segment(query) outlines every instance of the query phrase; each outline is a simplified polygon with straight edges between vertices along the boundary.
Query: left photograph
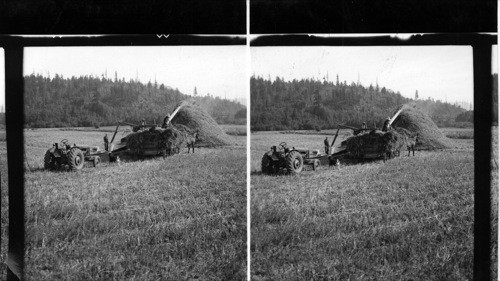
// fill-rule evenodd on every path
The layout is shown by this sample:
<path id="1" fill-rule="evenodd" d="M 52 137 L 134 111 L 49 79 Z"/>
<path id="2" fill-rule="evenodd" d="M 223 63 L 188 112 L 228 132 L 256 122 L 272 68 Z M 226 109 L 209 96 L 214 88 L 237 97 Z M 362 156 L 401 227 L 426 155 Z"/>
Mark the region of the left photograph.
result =
<path id="1" fill-rule="evenodd" d="M 247 105 L 246 48 L 238 46 L 89 47 L 32 47 L 24 49 L 25 183 L 26 250 L 25 277 L 30 280 L 244 280 L 246 276 L 246 115 Z"/>

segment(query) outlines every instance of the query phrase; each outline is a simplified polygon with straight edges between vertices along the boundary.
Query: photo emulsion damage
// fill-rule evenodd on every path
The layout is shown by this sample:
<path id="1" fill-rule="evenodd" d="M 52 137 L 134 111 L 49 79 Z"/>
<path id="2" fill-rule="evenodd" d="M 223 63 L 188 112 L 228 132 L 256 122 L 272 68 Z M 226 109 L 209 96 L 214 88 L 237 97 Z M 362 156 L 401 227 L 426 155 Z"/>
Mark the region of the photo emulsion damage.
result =
<path id="1" fill-rule="evenodd" d="M 252 47 L 251 108 L 251 274 L 257 280 L 469 280 L 473 277 L 474 217 L 474 106 L 473 51 L 471 46 L 317 47 L 265 47 Z"/>
<path id="2" fill-rule="evenodd" d="M 27 280 L 238 280 L 246 278 L 246 105 L 245 46 L 169 46 L 162 47 L 29 47 L 24 52 L 25 221 L 26 231 L 24 272 Z"/>

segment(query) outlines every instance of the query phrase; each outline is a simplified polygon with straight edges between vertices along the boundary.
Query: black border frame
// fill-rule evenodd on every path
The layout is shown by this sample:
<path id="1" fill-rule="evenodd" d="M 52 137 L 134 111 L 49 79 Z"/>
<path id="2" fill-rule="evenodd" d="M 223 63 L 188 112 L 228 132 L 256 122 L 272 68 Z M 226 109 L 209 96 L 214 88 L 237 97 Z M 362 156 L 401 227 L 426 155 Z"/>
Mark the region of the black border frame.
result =
<path id="1" fill-rule="evenodd" d="M 0 33 L 5 34 L 139 34 L 162 33 L 197 34 L 237 34 L 244 35 L 246 31 L 246 14 L 247 2 L 243 0 L 148 0 L 144 1 L 136 0 L 125 0 L 121 1 L 103 0 L 80 1 L 76 0 L 51 0 L 47 1 L 29 0 L 18 1 L 12 0 L 0 1 Z"/>
<path id="2" fill-rule="evenodd" d="M 447 33 L 456 32 L 497 32 L 497 3 L 493 0 L 472 1 L 468 0 L 439 0 L 435 1 L 415 0 L 396 1 L 388 0 L 357 0 L 353 1 L 345 0 L 250 0 L 250 33 L 255 34 L 312 33 L 409 33 L 422 32 L 426 33 L 433 32 Z"/>

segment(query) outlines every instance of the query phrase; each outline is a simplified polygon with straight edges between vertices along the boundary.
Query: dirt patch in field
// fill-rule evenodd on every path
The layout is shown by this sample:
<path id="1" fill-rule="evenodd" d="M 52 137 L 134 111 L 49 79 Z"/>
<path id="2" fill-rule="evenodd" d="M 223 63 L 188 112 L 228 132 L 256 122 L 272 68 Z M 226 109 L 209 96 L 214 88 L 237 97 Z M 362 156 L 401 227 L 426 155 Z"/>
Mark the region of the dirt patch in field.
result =
<path id="1" fill-rule="evenodd" d="M 425 149 L 429 150 L 451 148 L 455 147 L 454 142 L 445 136 L 441 130 L 437 126 L 428 115 L 422 112 L 422 111 L 411 105 L 405 105 L 402 111 L 392 124 L 393 129 L 400 134 L 407 136 L 414 136 L 418 134 L 418 145 L 419 149 Z"/>

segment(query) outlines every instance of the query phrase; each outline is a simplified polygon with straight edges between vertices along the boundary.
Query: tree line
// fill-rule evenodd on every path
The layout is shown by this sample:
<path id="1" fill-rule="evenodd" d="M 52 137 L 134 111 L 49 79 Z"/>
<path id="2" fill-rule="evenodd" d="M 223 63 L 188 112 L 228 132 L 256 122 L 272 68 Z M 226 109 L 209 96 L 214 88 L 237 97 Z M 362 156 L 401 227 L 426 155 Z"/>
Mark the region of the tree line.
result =
<path id="1" fill-rule="evenodd" d="M 411 99 L 404 97 L 399 93 L 378 85 L 366 87 L 353 82 L 349 84 L 345 81 L 339 81 L 338 76 L 335 82 L 306 79 L 287 81 L 277 76 L 274 81 L 260 77 L 251 76 L 251 130 L 278 130 L 303 129 L 307 130 L 314 129 L 318 130 L 322 129 L 335 128 L 339 123 L 359 127 L 366 121 L 368 127 L 381 127 L 384 120 L 393 114 L 396 109 L 403 104 L 413 101 L 432 118 L 439 127 L 472 127 L 473 120 L 456 120 L 457 116 L 467 111 L 455 105 L 429 98 L 425 100 L 418 99 L 416 90 L 416 99 Z"/>
<path id="2" fill-rule="evenodd" d="M 181 93 L 178 89 L 174 89 L 163 84 L 153 83 L 144 83 L 132 80 L 119 79 L 115 76 L 114 80 L 103 77 L 86 76 L 65 78 L 57 74 L 52 78 L 33 74 L 25 77 L 25 126 L 39 128 L 44 127 L 79 127 L 116 125 L 118 121 L 124 121 L 132 123 L 139 123 L 143 118 L 148 123 L 161 123 L 166 114 L 171 112 L 180 101 L 193 97 L 219 124 L 246 124 L 246 107 L 237 102 L 213 96 L 209 94 L 202 96 L 196 93 L 195 97 Z"/>

